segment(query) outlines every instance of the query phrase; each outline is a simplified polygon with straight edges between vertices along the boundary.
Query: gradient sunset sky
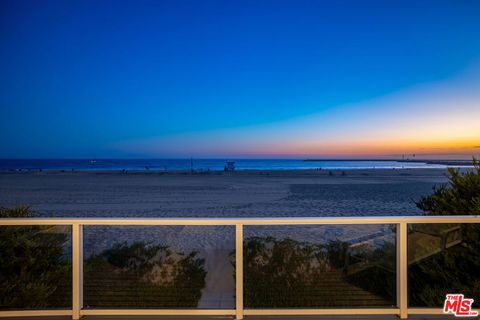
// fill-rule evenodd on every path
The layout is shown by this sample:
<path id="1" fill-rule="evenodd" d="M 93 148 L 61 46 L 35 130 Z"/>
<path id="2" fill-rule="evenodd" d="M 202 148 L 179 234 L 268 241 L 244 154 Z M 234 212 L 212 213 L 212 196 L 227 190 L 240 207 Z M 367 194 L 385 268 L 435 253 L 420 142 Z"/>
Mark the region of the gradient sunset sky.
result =
<path id="1" fill-rule="evenodd" d="M 386 1 L 265 1 L 184 1 L 180 0 L 142 1 L 41 1 L 5 0 L 0 2 L 0 158 L 84 158 L 101 157 L 144 158 L 212 157 L 247 158 L 397 158 L 404 154 L 416 154 L 418 158 L 469 158 L 480 153 L 480 0 Z"/>

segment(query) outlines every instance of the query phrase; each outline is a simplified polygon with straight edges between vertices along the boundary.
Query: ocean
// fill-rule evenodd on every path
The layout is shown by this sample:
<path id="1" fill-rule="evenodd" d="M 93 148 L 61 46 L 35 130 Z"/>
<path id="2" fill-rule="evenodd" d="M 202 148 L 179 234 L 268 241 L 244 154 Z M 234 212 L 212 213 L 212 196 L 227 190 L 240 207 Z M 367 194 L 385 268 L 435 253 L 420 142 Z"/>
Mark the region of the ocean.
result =
<path id="1" fill-rule="evenodd" d="M 426 168 L 438 169 L 446 168 L 448 164 L 425 162 L 418 161 L 412 162 L 389 160 L 302 160 L 280 159 L 0 159 L 0 171 L 26 171 L 49 170 L 146 170 L 162 170 L 166 171 L 177 170 L 215 171 L 224 169 L 227 161 L 234 161 L 235 170 L 290 170 L 313 169 L 325 169 L 329 170 L 340 169 L 346 170 L 357 169 L 403 169 Z"/>

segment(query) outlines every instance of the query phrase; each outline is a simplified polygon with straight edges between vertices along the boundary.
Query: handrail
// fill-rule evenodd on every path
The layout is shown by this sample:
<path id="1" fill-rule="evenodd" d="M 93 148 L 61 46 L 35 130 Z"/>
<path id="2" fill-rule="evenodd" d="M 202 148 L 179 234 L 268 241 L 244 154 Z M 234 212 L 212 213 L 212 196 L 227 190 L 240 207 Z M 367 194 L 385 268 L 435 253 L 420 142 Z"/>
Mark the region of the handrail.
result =
<path id="1" fill-rule="evenodd" d="M 346 224 L 387 224 L 410 223 L 414 224 L 421 223 L 475 223 L 480 222 L 480 215 L 438 216 L 425 216 L 387 216 L 335 217 L 272 217 L 266 218 L 262 217 L 248 218 L 141 218 L 132 218 L 128 217 L 124 218 L 0 218 L 0 225 L 71 225 L 75 224 L 88 225 L 220 225 L 236 225 L 240 224 L 245 225 L 307 225 L 311 224 L 315 225 L 320 224 L 330 225 L 335 224 L 341 225 Z"/>
<path id="2" fill-rule="evenodd" d="M 480 215 L 461 216 L 391 216 L 339 217 L 294 217 L 216 218 L 0 218 L 0 226 L 47 225 L 68 225 L 72 227 L 72 310 L 24 310 L 0 311 L 0 317 L 48 316 L 63 315 L 69 315 L 75 320 L 84 315 L 117 315 L 225 315 L 234 316 L 238 319 L 243 319 L 244 315 L 331 315 L 384 314 L 397 315 L 404 320 L 410 314 L 441 314 L 442 309 L 434 308 L 409 308 L 407 301 L 408 284 L 407 279 L 408 265 L 407 248 L 408 224 L 470 223 L 480 223 Z M 243 300 L 243 234 L 244 226 L 263 225 L 361 225 L 377 224 L 395 224 L 397 228 L 396 236 L 397 298 L 397 306 L 390 308 L 381 307 L 377 308 L 299 309 L 244 309 Z M 234 309 L 87 309 L 83 309 L 83 226 L 94 225 L 133 226 L 191 225 L 202 226 L 235 226 L 235 245 L 237 258 L 235 260 L 236 305 Z"/>

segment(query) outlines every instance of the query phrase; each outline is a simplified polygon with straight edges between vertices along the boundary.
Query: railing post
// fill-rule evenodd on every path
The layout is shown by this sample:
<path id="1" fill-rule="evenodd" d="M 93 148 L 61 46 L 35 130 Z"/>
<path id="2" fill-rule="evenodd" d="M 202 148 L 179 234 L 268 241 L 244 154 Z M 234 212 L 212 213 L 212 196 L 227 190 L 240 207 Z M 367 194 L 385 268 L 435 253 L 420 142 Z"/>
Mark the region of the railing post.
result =
<path id="1" fill-rule="evenodd" d="M 83 226 L 77 222 L 72 225 L 72 320 L 79 320 L 81 316 L 80 312 L 83 307 Z"/>
<path id="2" fill-rule="evenodd" d="M 236 319 L 239 320 L 243 319 L 243 296 L 244 298 L 243 291 L 243 224 L 236 224 L 236 249 L 235 257 L 236 265 L 235 264 L 236 274 Z"/>
<path id="3" fill-rule="evenodd" d="M 407 237 L 408 235 L 406 222 L 402 222 L 397 225 L 396 239 L 397 247 L 397 305 L 400 311 L 399 315 L 400 319 L 407 319 L 408 315 L 408 280 L 407 276 L 408 266 L 408 257 L 407 253 L 408 241 Z"/>

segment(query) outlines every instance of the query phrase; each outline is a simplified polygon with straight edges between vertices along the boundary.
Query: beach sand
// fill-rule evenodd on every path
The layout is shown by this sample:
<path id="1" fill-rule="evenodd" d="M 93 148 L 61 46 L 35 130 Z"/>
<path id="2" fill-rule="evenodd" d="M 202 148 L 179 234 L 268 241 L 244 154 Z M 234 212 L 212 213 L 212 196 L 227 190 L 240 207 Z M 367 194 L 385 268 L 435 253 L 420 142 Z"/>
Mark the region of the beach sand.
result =
<path id="1" fill-rule="evenodd" d="M 344 177 L 341 171 L 332 171 L 334 175 L 330 176 L 327 171 L 306 170 L 302 171 L 240 171 L 231 173 L 215 172 L 191 174 L 186 172 L 167 173 L 150 171 L 127 172 L 95 172 L 91 171 L 61 172 L 56 171 L 0 173 L 0 206 L 12 207 L 21 204 L 29 205 L 34 210 L 45 216 L 58 217 L 243 217 L 270 216 L 340 216 L 393 215 L 420 214 L 419 210 L 415 207 L 414 200 L 430 193 L 434 185 L 446 183 L 445 170 L 434 169 L 384 170 L 347 170 Z"/>
<path id="2" fill-rule="evenodd" d="M 199 173 L 142 171 L 125 173 L 119 172 L 87 172 L 83 171 L 67 172 L 54 171 L 32 172 L 0 172 L 0 206 L 11 207 L 22 204 L 28 205 L 43 216 L 54 217 L 256 217 L 359 216 L 410 215 L 423 214 L 415 207 L 414 200 L 431 193 L 433 186 L 447 183 L 445 170 L 430 169 L 386 170 L 367 170 L 333 171 L 331 176 L 328 171 L 307 170 L 303 171 L 267 171 L 203 172 Z M 84 228 L 84 253 L 86 257 L 99 253 L 117 243 L 138 241 L 166 245 L 181 252 L 197 252 L 205 261 L 205 268 L 208 273 L 199 308 L 229 308 L 235 305 L 234 293 L 233 268 L 230 254 L 234 251 L 234 228 L 230 226 L 211 227 L 185 226 L 129 227 L 92 226 Z M 394 239 L 388 226 L 309 226 L 245 227 L 245 237 L 256 236 L 269 236 L 321 243 L 337 239 L 354 243 L 356 239 L 375 234 L 390 234 L 390 242 Z"/>

